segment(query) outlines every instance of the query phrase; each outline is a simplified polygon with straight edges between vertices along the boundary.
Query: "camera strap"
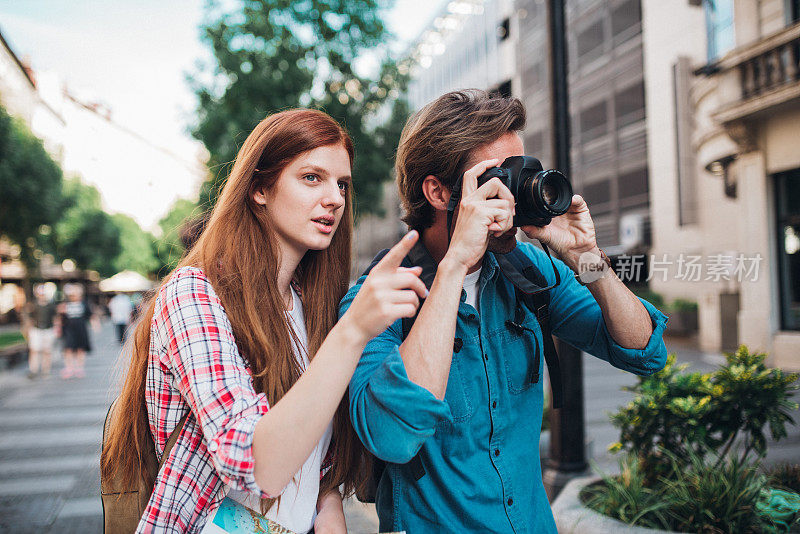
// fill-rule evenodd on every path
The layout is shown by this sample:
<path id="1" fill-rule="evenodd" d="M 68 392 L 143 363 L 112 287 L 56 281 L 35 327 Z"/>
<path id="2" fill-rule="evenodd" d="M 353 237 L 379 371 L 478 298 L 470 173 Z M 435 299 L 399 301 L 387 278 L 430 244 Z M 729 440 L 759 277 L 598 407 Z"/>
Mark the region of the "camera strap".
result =
<path id="1" fill-rule="evenodd" d="M 450 242 L 452 231 L 452 222 L 456 205 L 458 204 L 461 198 L 462 188 L 462 178 L 458 178 L 452 188 L 447 208 L 447 232 L 448 246 Z"/>

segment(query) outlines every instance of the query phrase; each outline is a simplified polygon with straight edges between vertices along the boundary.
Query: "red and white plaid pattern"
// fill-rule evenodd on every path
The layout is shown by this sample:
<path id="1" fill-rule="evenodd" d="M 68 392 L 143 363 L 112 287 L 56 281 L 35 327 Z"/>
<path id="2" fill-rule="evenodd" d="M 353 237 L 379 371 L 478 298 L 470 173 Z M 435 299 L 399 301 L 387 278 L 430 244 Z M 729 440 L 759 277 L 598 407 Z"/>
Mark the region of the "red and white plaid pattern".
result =
<path id="1" fill-rule="evenodd" d="M 217 508 L 230 488 L 247 491 L 265 498 L 270 497 L 260 489 L 254 478 L 254 461 L 251 447 L 255 424 L 269 408 L 265 395 L 255 393 L 246 361 L 239 352 L 230 323 L 220 301 L 205 274 L 199 268 L 185 267 L 174 272 L 157 296 L 151 328 L 151 338 L 145 395 L 150 427 L 159 459 L 170 434 L 187 411 L 191 412 L 155 483 L 154 490 L 136 532 L 164 532 L 189 533 L 201 530 L 210 514 Z M 325 461 L 321 477 L 330 465 L 330 461 Z"/>

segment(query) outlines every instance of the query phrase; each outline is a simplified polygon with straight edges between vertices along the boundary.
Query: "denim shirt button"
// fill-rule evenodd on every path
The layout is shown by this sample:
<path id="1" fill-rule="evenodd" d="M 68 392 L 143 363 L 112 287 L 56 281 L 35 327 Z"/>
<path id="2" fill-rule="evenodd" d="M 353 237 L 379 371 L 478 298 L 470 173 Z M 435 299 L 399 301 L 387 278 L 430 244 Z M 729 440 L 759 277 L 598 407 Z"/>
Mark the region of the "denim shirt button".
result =
<path id="1" fill-rule="evenodd" d="M 508 498 L 507 503 L 510 506 L 514 505 L 513 504 L 513 498 Z"/>
<path id="2" fill-rule="evenodd" d="M 496 400 L 492 402 L 492 409 L 495 409 L 497 406 L 497 402 Z"/>
<path id="3" fill-rule="evenodd" d="M 500 450 L 499 449 L 495 449 L 494 451 L 494 455 L 497 456 L 501 455 L 500 454 Z"/>

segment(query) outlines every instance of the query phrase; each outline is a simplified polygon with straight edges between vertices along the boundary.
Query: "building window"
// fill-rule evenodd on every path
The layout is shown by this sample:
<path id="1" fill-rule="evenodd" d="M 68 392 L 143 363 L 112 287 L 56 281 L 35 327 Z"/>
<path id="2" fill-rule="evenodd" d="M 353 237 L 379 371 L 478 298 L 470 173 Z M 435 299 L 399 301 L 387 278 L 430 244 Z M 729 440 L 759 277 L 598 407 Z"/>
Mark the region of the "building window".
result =
<path id="1" fill-rule="evenodd" d="M 790 25 L 796 22 L 800 21 L 800 0 L 786 0 L 786 11 L 788 19 L 788 24 Z"/>
<path id="2" fill-rule="evenodd" d="M 626 88 L 615 94 L 614 100 L 615 104 L 615 115 L 618 127 L 625 126 L 644 119 L 645 117 L 645 107 L 644 86 L 643 81 L 630 87 Z"/>
<path id="3" fill-rule="evenodd" d="M 510 29 L 510 18 L 505 18 L 497 28 L 498 39 L 500 42 L 505 41 L 509 37 Z"/>
<path id="4" fill-rule="evenodd" d="M 619 195 L 621 199 L 627 199 L 637 197 L 648 194 L 648 173 L 647 168 L 642 168 L 634 171 L 623 174 L 619 176 L 618 181 Z"/>
<path id="5" fill-rule="evenodd" d="M 735 47 L 734 28 L 733 14 L 734 8 L 733 6 L 734 0 L 704 0 L 704 4 L 707 33 L 707 43 L 708 61 L 713 62 Z"/>
<path id="6" fill-rule="evenodd" d="M 506 80 L 488 92 L 495 94 L 498 94 L 502 97 L 506 98 L 510 98 L 512 95 L 512 84 L 511 80 Z"/>
<path id="7" fill-rule="evenodd" d="M 580 126 L 581 141 L 586 142 L 597 138 L 607 133 L 607 115 L 606 102 L 604 101 L 581 111 L 579 116 Z"/>
<path id="8" fill-rule="evenodd" d="M 610 181 L 606 179 L 601 181 L 586 184 L 583 189 L 583 196 L 593 213 L 604 213 L 610 210 L 611 193 L 610 186 Z"/>
<path id="9" fill-rule="evenodd" d="M 581 59 L 590 60 L 601 55 L 603 51 L 603 41 L 604 41 L 602 20 L 599 20 L 579 33 L 577 41 L 578 55 Z"/>
<path id="10" fill-rule="evenodd" d="M 612 33 L 615 38 L 630 28 L 634 27 L 641 22 L 641 11 L 640 0 L 628 0 L 613 9 L 611 16 Z M 632 31 L 629 35 L 625 34 L 627 38 L 631 37 L 637 33 Z"/>
<path id="11" fill-rule="evenodd" d="M 778 245 L 780 291 L 781 325 L 782 330 L 800 330 L 800 169 L 776 175 L 776 189 Z"/>

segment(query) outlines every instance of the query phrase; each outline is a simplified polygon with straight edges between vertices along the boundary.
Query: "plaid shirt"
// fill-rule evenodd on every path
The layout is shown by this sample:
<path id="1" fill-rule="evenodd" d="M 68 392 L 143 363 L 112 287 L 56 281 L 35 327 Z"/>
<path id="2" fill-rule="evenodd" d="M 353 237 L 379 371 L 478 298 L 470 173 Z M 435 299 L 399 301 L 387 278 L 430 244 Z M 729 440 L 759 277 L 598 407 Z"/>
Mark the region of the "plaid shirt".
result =
<path id="1" fill-rule="evenodd" d="M 202 270 L 192 267 L 185 267 L 175 271 L 157 295 L 152 323 L 145 397 L 150 427 L 160 459 L 169 436 L 185 413 L 192 410 L 176 443 L 158 475 L 152 495 L 136 532 L 199 532 L 230 489 L 244 490 L 264 498 L 270 497 L 259 488 L 254 477 L 254 460 L 251 449 L 255 424 L 269 408 L 265 395 L 255 393 L 247 363 L 239 352 L 231 326 L 220 300 Z M 330 450 L 319 476 L 324 474 L 330 466 Z"/>

